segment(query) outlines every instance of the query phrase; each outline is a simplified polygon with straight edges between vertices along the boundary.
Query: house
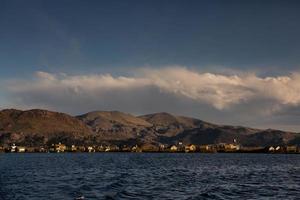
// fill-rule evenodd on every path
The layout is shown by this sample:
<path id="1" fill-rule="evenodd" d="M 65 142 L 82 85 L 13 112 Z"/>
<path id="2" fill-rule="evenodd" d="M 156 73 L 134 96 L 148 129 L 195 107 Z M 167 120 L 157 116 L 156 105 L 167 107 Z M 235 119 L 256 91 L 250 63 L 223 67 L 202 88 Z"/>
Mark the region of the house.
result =
<path id="1" fill-rule="evenodd" d="M 185 146 L 183 142 L 179 141 L 177 145 L 177 151 L 184 152 L 185 150 Z"/>
<path id="2" fill-rule="evenodd" d="M 240 149 L 240 146 L 236 144 L 225 144 L 224 147 L 225 151 L 236 151 Z"/>
<path id="3" fill-rule="evenodd" d="M 110 151 L 115 152 L 116 152 L 120 151 L 120 147 L 116 145 L 111 145 L 110 147 Z"/>
<path id="4" fill-rule="evenodd" d="M 86 151 L 86 147 L 84 146 L 78 146 L 77 149 L 77 151 L 81 152 L 85 152 Z"/>
<path id="5" fill-rule="evenodd" d="M 209 151 L 211 149 L 210 145 L 200 145 L 200 151 L 203 152 Z"/>
<path id="6" fill-rule="evenodd" d="M 71 148 L 71 152 L 76 152 L 77 151 L 77 147 L 74 145 L 72 145 Z"/>
<path id="7" fill-rule="evenodd" d="M 287 146 L 286 148 L 286 152 L 289 153 L 296 153 L 297 151 L 297 146 L 295 145 L 291 146 Z"/>
<path id="8" fill-rule="evenodd" d="M 17 152 L 17 147 L 14 143 L 11 147 L 11 152 Z"/>
<path id="9" fill-rule="evenodd" d="M 191 145 L 185 146 L 185 152 L 195 152 L 196 150 L 196 146 L 192 144 Z"/>
<path id="10" fill-rule="evenodd" d="M 49 147 L 49 152 L 53 153 L 54 151 L 55 153 L 55 144 L 52 144 L 50 148 Z"/>
<path id="11" fill-rule="evenodd" d="M 61 143 L 55 145 L 55 150 L 57 153 L 64 152 L 65 152 L 66 148 L 66 145 L 65 145 Z"/>
<path id="12" fill-rule="evenodd" d="M 228 143 L 230 144 L 226 143 L 220 143 L 215 145 L 217 151 L 220 152 L 232 152 L 240 150 L 240 146 L 238 144 Z"/>
<path id="13" fill-rule="evenodd" d="M 268 148 L 268 151 L 272 152 L 275 151 L 275 148 L 272 146 Z"/>
<path id="14" fill-rule="evenodd" d="M 95 152 L 95 151 L 94 147 L 90 146 L 89 145 L 87 149 L 89 153 L 94 152 Z"/>
<path id="15" fill-rule="evenodd" d="M 131 148 L 131 152 L 142 152 L 142 149 L 137 146 L 139 145 L 136 145 Z"/>
<path id="16" fill-rule="evenodd" d="M 160 144 L 159 147 L 159 151 L 164 151 L 165 149 L 165 145 L 164 144 Z"/>
<path id="17" fill-rule="evenodd" d="M 177 146 L 175 145 L 173 145 L 170 147 L 170 151 L 175 152 L 178 150 Z"/>
<path id="18" fill-rule="evenodd" d="M 216 148 L 212 145 L 202 145 L 199 147 L 200 151 L 200 152 L 207 153 L 209 153 L 216 152 Z"/>
<path id="19" fill-rule="evenodd" d="M 111 151 L 110 146 L 108 146 L 105 148 L 105 152 L 110 152 Z"/>
<path id="20" fill-rule="evenodd" d="M 42 147 L 41 147 L 36 151 L 39 152 L 43 152 L 43 153 L 47 152 L 46 148 Z"/>
<path id="21" fill-rule="evenodd" d="M 98 146 L 96 147 L 98 148 L 96 148 L 98 152 L 102 152 L 105 151 L 105 147 L 102 145 Z"/>
<path id="22" fill-rule="evenodd" d="M 24 153 L 26 150 L 26 148 L 24 147 L 18 147 L 17 149 L 19 153 Z"/>

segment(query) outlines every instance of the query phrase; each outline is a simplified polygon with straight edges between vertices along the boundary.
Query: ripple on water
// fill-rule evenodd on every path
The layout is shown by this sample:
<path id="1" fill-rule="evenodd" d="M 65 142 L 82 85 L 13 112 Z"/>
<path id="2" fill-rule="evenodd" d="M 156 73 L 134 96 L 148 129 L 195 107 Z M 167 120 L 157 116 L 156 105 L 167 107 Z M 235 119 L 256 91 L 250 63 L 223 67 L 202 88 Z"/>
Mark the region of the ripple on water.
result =
<path id="1" fill-rule="evenodd" d="M 49 199 L 135 199 L 297 199 L 300 195 L 300 155 L 237 154 L 136 154 L 117 153 L 113 154 L 0 154 L 0 200 L 28 199 L 32 200 Z"/>

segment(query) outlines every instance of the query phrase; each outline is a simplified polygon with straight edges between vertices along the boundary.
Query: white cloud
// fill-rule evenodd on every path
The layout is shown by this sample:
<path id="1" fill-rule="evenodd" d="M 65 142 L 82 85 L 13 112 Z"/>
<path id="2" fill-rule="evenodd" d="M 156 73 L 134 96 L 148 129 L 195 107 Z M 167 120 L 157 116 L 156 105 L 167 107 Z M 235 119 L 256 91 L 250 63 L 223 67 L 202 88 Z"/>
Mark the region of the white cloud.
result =
<path id="1" fill-rule="evenodd" d="M 114 77 L 108 74 L 78 75 L 74 76 L 63 74 L 53 74 L 45 72 L 37 72 L 35 80 L 21 80 L 8 84 L 7 91 L 17 99 L 19 104 L 29 104 L 33 102 L 54 107 L 64 101 L 72 101 L 79 104 L 84 103 L 95 102 L 100 99 L 106 99 L 114 93 L 122 93 L 122 95 L 133 95 L 133 93 L 149 90 L 151 92 L 150 88 L 155 88 L 159 90 L 160 94 L 171 95 L 175 98 L 177 97 L 189 99 L 193 101 L 210 105 L 219 110 L 229 109 L 236 105 L 246 103 L 257 100 L 271 102 L 272 106 L 262 112 L 271 113 L 280 110 L 282 106 L 298 106 L 300 103 L 300 74 L 294 73 L 286 76 L 270 77 L 259 77 L 254 74 L 227 75 L 208 73 L 201 73 L 184 68 L 178 67 L 169 68 L 155 69 L 146 69 L 140 70 L 132 76 L 122 77 L 124 76 Z M 152 98 L 159 98 L 156 93 Z M 129 98 L 127 96 L 124 100 Z"/>
<path id="2" fill-rule="evenodd" d="M 208 121 L 216 123 L 263 127 L 267 128 L 271 127 L 278 128 L 295 127 L 291 130 L 299 131 L 300 95 L 300 74 L 292 73 L 285 76 L 261 77 L 253 73 L 231 73 L 233 75 L 212 73 L 202 73 L 181 67 L 167 67 L 169 68 L 154 69 L 146 68 L 132 71 L 132 75 L 124 76 L 114 76 L 107 74 L 71 75 L 59 73 L 36 72 L 33 79 L 5 80 L 0 84 L 2 103 L 1 108 L 11 107 L 24 109 L 35 108 L 42 108 L 75 114 L 80 114 L 94 110 L 118 110 L 135 114 L 141 114 L 165 111 L 181 115 L 193 116 Z"/>
<path id="3" fill-rule="evenodd" d="M 155 70 L 147 70 L 146 74 L 145 76 L 151 80 L 155 86 L 159 87 L 163 91 L 185 96 L 185 97 L 190 98 L 196 101 L 204 102 L 213 106 L 218 109 L 223 109 L 246 100 L 250 98 L 254 95 L 252 90 L 249 90 L 244 83 L 242 78 L 237 76 L 230 76 L 220 75 L 209 73 L 199 73 L 182 68 L 165 68 L 167 69 Z"/>

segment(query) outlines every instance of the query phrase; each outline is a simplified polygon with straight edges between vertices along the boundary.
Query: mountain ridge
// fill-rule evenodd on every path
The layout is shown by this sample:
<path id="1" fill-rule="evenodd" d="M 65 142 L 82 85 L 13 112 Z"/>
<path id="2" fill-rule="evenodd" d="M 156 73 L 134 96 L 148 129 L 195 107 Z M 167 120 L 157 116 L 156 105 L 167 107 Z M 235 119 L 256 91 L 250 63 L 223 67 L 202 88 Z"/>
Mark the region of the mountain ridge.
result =
<path id="1" fill-rule="evenodd" d="M 63 113 L 39 109 L 33 109 L 24 111 L 15 109 L 5 109 L 0 111 L 0 145 L 7 145 L 14 143 L 33 146 L 37 145 L 41 146 L 52 143 L 63 142 L 69 144 L 103 144 L 132 145 L 136 144 L 145 145 L 158 145 L 162 144 L 169 145 L 181 142 L 185 144 L 195 144 L 199 145 L 204 144 L 229 143 L 235 140 L 242 145 L 250 146 L 286 145 L 292 143 L 299 144 L 300 133 L 269 129 L 258 129 L 240 126 L 219 125 L 203 121 L 199 119 L 183 116 L 179 116 L 164 112 L 150 114 L 139 116 L 135 116 L 131 114 L 118 111 L 95 111 L 76 116 L 73 116 Z"/>

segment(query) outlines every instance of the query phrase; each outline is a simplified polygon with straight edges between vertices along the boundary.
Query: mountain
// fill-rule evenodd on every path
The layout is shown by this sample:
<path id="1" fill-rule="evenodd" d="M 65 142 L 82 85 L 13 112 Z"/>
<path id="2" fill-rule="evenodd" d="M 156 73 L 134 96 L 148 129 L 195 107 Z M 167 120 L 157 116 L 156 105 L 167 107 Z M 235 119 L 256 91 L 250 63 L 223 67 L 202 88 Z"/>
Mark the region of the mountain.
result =
<path id="1" fill-rule="evenodd" d="M 185 130 L 192 129 L 205 126 L 209 127 L 214 125 L 202 121 L 200 120 L 186 117 L 176 116 L 172 115 L 168 113 L 163 112 L 161 113 L 156 113 L 147 115 L 139 116 L 139 118 L 144 120 L 153 125 L 154 130 L 161 136 L 172 137 Z"/>
<path id="2" fill-rule="evenodd" d="M 144 115 L 139 117 L 153 124 L 153 128 L 158 134 L 158 141 L 162 143 L 170 143 L 168 144 L 177 143 L 180 141 L 186 144 L 211 144 L 224 142 L 228 143 L 232 143 L 234 139 L 241 141 L 246 138 L 250 135 L 260 131 L 261 130 L 249 128 L 237 126 L 227 126 L 218 125 L 206 122 L 198 119 L 181 116 L 175 116 L 168 113 L 153 113 L 155 114 Z"/>
<path id="3" fill-rule="evenodd" d="M 9 109 L 0 111 L 0 143 L 5 144 L 14 143 L 32 146 L 53 143 L 55 143 L 59 141 L 63 142 L 72 143 L 72 142 L 77 143 L 85 142 L 88 138 L 92 136 L 92 132 L 90 128 L 85 124 L 81 121 L 73 117 L 63 113 L 53 112 L 45 110 L 40 110 L 36 109 L 32 110 L 24 111 L 12 109 Z"/>
<path id="4" fill-rule="evenodd" d="M 10 109 L 0 111 L 0 145 L 9 145 L 13 143 L 21 145 L 35 146 L 46 145 L 62 142 L 69 145 L 74 144 L 96 144 L 139 145 L 151 148 L 160 144 L 172 145 L 181 142 L 184 144 L 195 144 L 199 145 L 204 144 L 231 143 L 235 140 L 240 144 L 246 146 L 263 146 L 293 144 L 300 144 L 300 134 L 270 129 L 264 130 L 238 126 L 218 125 L 206 122 L 198 119 L 181 116 L 177 116 L 164 112 L 140 116 L 136 116 L 118 111 L 99 111 L 91 112 L 78 116 L 74 117 L 67 114 L 37 109 L 25 111 Z"/>
<path id="5" fill-rule="evenodd" d="M 163 112 L 139 116 L 138 117 L 128 114 L 116 111 L 100 111 L 96 112 L 92 112 L 76 117 L 89 125 L 96 135 L 97 141 L 100 142 L 106 141 L 110 143 L 141 144 L 152 144 L 150 145 L 166 144 L 170 145 L 182 142 L 185 144 L 206 144 L 227 143 L 231 143 L 235 140 L 240 144 L 247 146 L 258 146 L 279 145 L 283 145 L 291 143 L 298 143 L 300 134 L 293 133 L 270 129 L 266 130 L 257 129 L 239 126 L 219 125 L 214 124 L 197 119 L 183 116 L 178 116 Z"/>
<path id="6" fill-rule="evenodd" d="M 294 133 L 281 131 L 279 130 L 268 129 L 266 130 L 261 130 L 255 133 L 250 135 L 246 138 L 243 139 L 242 142 L 245 146 L 270 146 L 275 145 L 292 144 L 298 139 L 300 139 L 300 134 L 298 133 Z M 298 144 L 300 144 L 300 141 L 298 141 Z"/>
<path id="7" fill-rule="evenodd" d="M 88 113 L 76 117 L 81 120 L 89 126 L 94 132 L 98 142 L 105 141 L 110 142 L 134 140 L 138 139 L 143 140 L 152 141 L 155 137 L 154 132 L 151 127 L 154 125 L 140 118 L 134 116 L 130 114 L 124 113 L 117 111 L 97 111 Z"/>

